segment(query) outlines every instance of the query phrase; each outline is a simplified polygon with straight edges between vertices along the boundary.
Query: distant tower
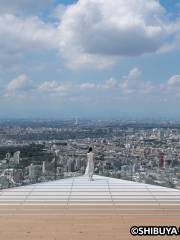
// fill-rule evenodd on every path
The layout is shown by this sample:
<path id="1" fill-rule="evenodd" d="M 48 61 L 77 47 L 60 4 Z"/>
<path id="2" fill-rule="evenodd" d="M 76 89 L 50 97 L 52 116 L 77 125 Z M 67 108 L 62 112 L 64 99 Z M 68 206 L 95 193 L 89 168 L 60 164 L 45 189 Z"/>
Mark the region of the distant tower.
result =
<path id="1" fill-rule="evenodd" d="M 45 174 L 46 170 L 45 165 L 45 161 L 43 161 L 42 169 L 42 173 Z"/>
<path id="2" fill-rule="evenodd" d="M 133 164 L 132 167 L 132 174 L 135 174 L 136 170 L 136 164 Z"/>
<path id="3" fill-rule="evenodd" d="M 78 125 L 78 118 L 76 116 L 75 121 L 75 125 Z"/>
<path id="4" fill-rule="evenodd" d="M 67 171 L 70 172 L 72 171 L 72 161 L 73 160 L 69 159 L 67 161 Z"/>
<path id="5" fill-rule="evenodd" d="M 16 164 L 19 164 L 20 162 L 20 151 L 16 151 L 13 155 L 13 159 Z"/>
<path id="6" fill-rule="evenodd" d="M 34 173 L 34 166 L 32 162 L 29 167 L 29 177 L 33 178 L 35 174 Z"/>

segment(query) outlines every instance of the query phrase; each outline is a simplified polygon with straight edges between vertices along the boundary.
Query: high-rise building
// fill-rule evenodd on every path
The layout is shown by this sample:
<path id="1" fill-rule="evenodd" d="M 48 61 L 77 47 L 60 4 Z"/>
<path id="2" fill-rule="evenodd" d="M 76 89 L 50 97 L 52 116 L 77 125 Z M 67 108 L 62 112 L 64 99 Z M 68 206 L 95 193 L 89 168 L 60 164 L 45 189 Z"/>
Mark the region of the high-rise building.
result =
<path id="1" fill-rule="evenodd" d="M 165 153 L 161 152 L 159 154 L 159 167 L 161 168 L 165 168 L 166 166 L 165 165 L 165 161 L 164 154 Z"/>

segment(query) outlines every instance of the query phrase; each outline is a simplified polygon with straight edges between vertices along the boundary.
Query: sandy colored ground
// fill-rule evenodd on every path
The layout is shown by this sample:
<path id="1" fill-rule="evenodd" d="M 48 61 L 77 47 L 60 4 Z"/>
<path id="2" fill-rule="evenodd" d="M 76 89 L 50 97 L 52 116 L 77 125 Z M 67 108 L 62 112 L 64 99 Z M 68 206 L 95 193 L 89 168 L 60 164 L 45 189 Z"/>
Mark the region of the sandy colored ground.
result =
<path id="1" fill-rule="evenodd" d="M 147 213 L 147 207 L 141 206 L 139 210 L 132 206 L 126 207 L 122 212 L 121 209 L 116 209 L 119 211 L 115 212 L 102 210 L 106 207 L 97 208 L 97 210 L 93 207 L 72 207 L 65 211 L 57 206 L 51 207 L 44 206 L 40 208 L 40 206 L 26 206 L 21 207 L 13 206 L 1 206 L 0 211 L 0 240 L 25 240 L 23 239 L 38 240 L 42 239 L 45 240 L 115 240 L 138 239 L 179 239 L 179 237 L 134 237 L 130 235 L 130 227 L 134 226 L 151 225 L 159 226 L 160 225 L 172 226 L 173 225 L 180 226 L 180 216 L 176 215 L 177 211 L 177 207 L 175 206 L 168 211 L 166 206 L 166 212 L 162 209 L 157 212 L 152 205 Z"/>

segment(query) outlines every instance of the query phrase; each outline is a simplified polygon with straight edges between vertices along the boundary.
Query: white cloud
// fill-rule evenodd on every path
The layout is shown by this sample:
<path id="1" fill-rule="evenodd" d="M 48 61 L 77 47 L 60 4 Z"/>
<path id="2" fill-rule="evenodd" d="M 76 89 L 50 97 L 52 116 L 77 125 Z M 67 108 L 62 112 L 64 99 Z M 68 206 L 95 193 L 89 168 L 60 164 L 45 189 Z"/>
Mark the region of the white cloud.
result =
<path id="1" fill-rule="evenodd" d="M 58 48 L 58 40 L 56 28 L 49 24 L 44 22 L 37 17 L 18 17 L 14 15 L 10 14 L 0 14 L 0 47 L 1 51 L 0 56 L 0 67 L 3 71 L 7 69 L 9 70 L 13 69 L 17 69 L 21 65 L 23 65 L 23 58 L 27 53 L 36 54 L 43 51 L 47 52 L 49 50 Z"/>
<path id="2" fill-rule="evenodd" d="M 80 85 L 80 88 L 83 89 L 93 89 L 97 88 L 97 85 L 94 83 L 84 83 Z"/>
<path id="3" fill-rule="evenodd" d="M 5 98 L 30 99 L 42 99 L 39 101 L 45 100 L 48 96 L 50 100 L 60 99 L 59 98 L 69 101 L 73 99 L 80 99 L 82 100 L 88 98 L 90 99 L 95 98 L 100 101 L 103 99 L 127 99 L 131 100 L 137 97 L 142 100 L 144 99 L 149 100 L 156 99 L 157 101 L 161 101 L 161 99 L 168 99 L 168 101 L 172 99 L 179 99 L 180 95 L 180 75 L 176 75 L 172 76 L 169 80 L 162 84 L 149 82 L 149 81 L 142 80 L 142 73 L 140 69 L 136 67 L 130 70 L 128 74 L 118 79 L 114 78 L 111 78 L 100 83 L 90 82 L 85 82 L 80 84 L 75 82 L 67 83 L 56 81 L 45 81 L 40 84 L 38 82 L 32 85 L 31 81 L 26 74 L 22 74 L 17 77 L 9 82 L 6 86 L 1 92 Z"/>
<path id="4" fill-rule="evenodd" d="M 12 95 L 17 93 L 18 92 L 28 91 L 29 90 L 33 88 L 31 83 L 27 75 L 26 74 L 22 74 L 20 75 L 16 78 L 10 81 L 6 87 L 5 90 L 5 94 L 3 95 L 8 96 L 12 96 Z"/>
<path id="5" fill-rule="evenodd" d="M 102 88 L 109 89 L 118 88 L 119 86 L 119 84 L 117 80 L 113 78 L 109 78 L 111 79 L 106 80 L 103 86 L 102 87 Z"/>
<path id="6" fill-rule="evenodd" d="M 171 77 L 168 81 L 168 85 L 171 86 L 177 86 L 175 87 L 179 86 L 180 88 L 180 75 L 175 75 Z"/>
<path id="7" fill-rule="evenodd" d="M 38 97 L 54 95 L 57 96 L 65 96 L 70 92 L 71 88 L 72 87 L 76 88 L 78 84 L 73 85 L 61 84 L 57 81 L 46 81 L 40 84 L 38 83 L 34 84 L 26 74 L 22 74 L 17 77 L 9 82 L 4 88 L 2 92 L 4 97 L 8 97 L 26 98 L 33 97 L 38 99 Z"/>
<path id="8" fill-rule="evenodd" d="M 165 90 L 166 88 L 166 92 L 173 96 L 173 95 L 179 98 L 180 96 L 180 75 L 175 75 L 171 77 L 171 79 L 170 77 L 168 81 Z"/>
<path id="9" fill-rule="evenodd" d="M 175 32 L 179 31 L 179 26 L 175 23 L 171 23 L 166 20 L 165 13 L 165 9 L 160 5 L 159 1 L 155 0 L 148 1 L 146 0 L 105 0 L 80 0 L 75 4 L 68 6 L 61 17 L 61 21 L 59 27 L 59 32 L 60 40 L 59 45 L 61 54 L 66 60 L 69 67 L 77 68 L 83 66 L 92 66 L 99 67 L 99 63 L 102 68 L 113 64 L 119 56 L 136 56 L 148 53 L 156 52 L 166 44 L 168 43 L 168 38 Z"/>
<path id="10" fill-rule="evenodd" d="M 63 96 L 67 94 L 68 92 L 69 87 L 65 85 L 60 84 L 56 81 L 46 81 L 44 82 L 38 87 L 41 92 L 51 93 L 55 93 L 59 95 L 63 95 Z"/>
<path id="11" fill-rule="evenodd" d="M 61 4 L 56 8 L 52 14 L 57 17 L 56 21 L 59 21 L 59 25 L 49 23 L 42 20 L 38 17 L 31 17 L 27 14 L 16 14 L 26 9 L 29 11 L 37 9 L 43 10 L 52 4 L 54 0 L 40 0 L 35 4 L 30 0 L 16 0 L 10 1 L 0 0 L 0 4 L 1 8 L 0 13 L 0 48 L 3 52 L 3 59 L 0 55 L 0 68 L 8 58 L 7 63 L 11 61 L 10 56 L 21 54 L 22 55 L 28 52 L 35 53 L 54 49 L 59 52 L 68 67 L 77 69 L 83 67 L 103 69 L 113 65 L 123 56 L 138 56 L 146 53 L 165 52 L 175 49 L 179 44 L 180 34 L 180 22 L 170 22 L 166 17 L 165 10 L 157 0 L 112 0 L 80 0 L 73 4 L 65 6 Z M 18 66 L 16 64 L 12 63 L 13 68 Z"/>
<path id="12" fill-rule="evenodd" d="M 127 77 L 129 79 L 138 79 L 142 74 L 141 70 L 135 67 L 136 68 L 131 69 Z"/>
<path id="13" fill-rule="evenodd" d="M 119 94 L 149 94 L 153 92 L 157 87 L 158 86 L 154 86 L 151 82 L 141 80 L 141 77 L 142 73 L 138 68 L 134 68 L 130 70 L 127 76 L 125 76 L 118 80 L 114 78 L 111 78 L 101 83 L 96 83 L 98 84 L 93 83 L 89 83 L 87 82 L 80 85 L 80 88 L 84 90 L 85 89 L 89 89 L 89 90 L 93 89 L 98 90 L 109 90 L 110 92 L 114 89 L 119 89 Z"/>
<path id="14" fill-rule="evenodd" d="M 80 89 L 85 90 L 92 90 L 90 89 L 94 90 L 92 89 L 99 90 L 105 90 L 119 88 L 120 86 L 119 82 L 115 79 L 113 78 L 111 78 L 107 80 L 102 83 L 93 83 L 87 82 L 80 85 Z"/>
<path id="15" fill-rule="evenodd" d="M 146 94 L 151 93 L 154 89 L 154 87 L 152 83 L 150 82 L 141 80 L 140 78 L 142 74 L 142 72 L 137 68 L 133 68 L 129 73 L 127 76 L 123 77 L 123 82 L 121 84 L 121 88 L 123 92 L 123 93 L 128 94 L 138 93 L 139 94 Z"/>
<path id="16" fill-rule="evenodd" d="M 22 18 L 9 14 L 3 14 L 5 15 L 0 15 L 0 48 L 2 48 L 5 52 L 5 48 L 8 51 L 12 52 L 25 51 L 41 48 L 53 48 L 57 47 L 57 43 L 56 30 L 50 25 L 42 21 L 37 17 Z"/>

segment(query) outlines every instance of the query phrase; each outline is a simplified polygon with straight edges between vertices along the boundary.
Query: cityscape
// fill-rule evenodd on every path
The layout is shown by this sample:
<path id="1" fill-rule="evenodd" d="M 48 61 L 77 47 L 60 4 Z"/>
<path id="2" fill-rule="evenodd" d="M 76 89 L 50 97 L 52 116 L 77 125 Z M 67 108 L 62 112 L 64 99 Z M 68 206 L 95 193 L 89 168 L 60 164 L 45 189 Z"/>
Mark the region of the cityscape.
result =
<path id="1" fill-rule="evenodd" d="M 127 180 L 173 188 L 180 189 L 180 122 L 176 121 L 158 120 L 138 120 L 83 120 L 75 118 L 68 120 L 6 120 L 0 122 L 0 187 L 1 189 L 14 187 L 76 176 L 80 176 L 84 174 L 87 163 L 87 150 L 91 146 L 95 154 L 95 165 L 94 170 L 95 174 L 100 175 Z"/>

